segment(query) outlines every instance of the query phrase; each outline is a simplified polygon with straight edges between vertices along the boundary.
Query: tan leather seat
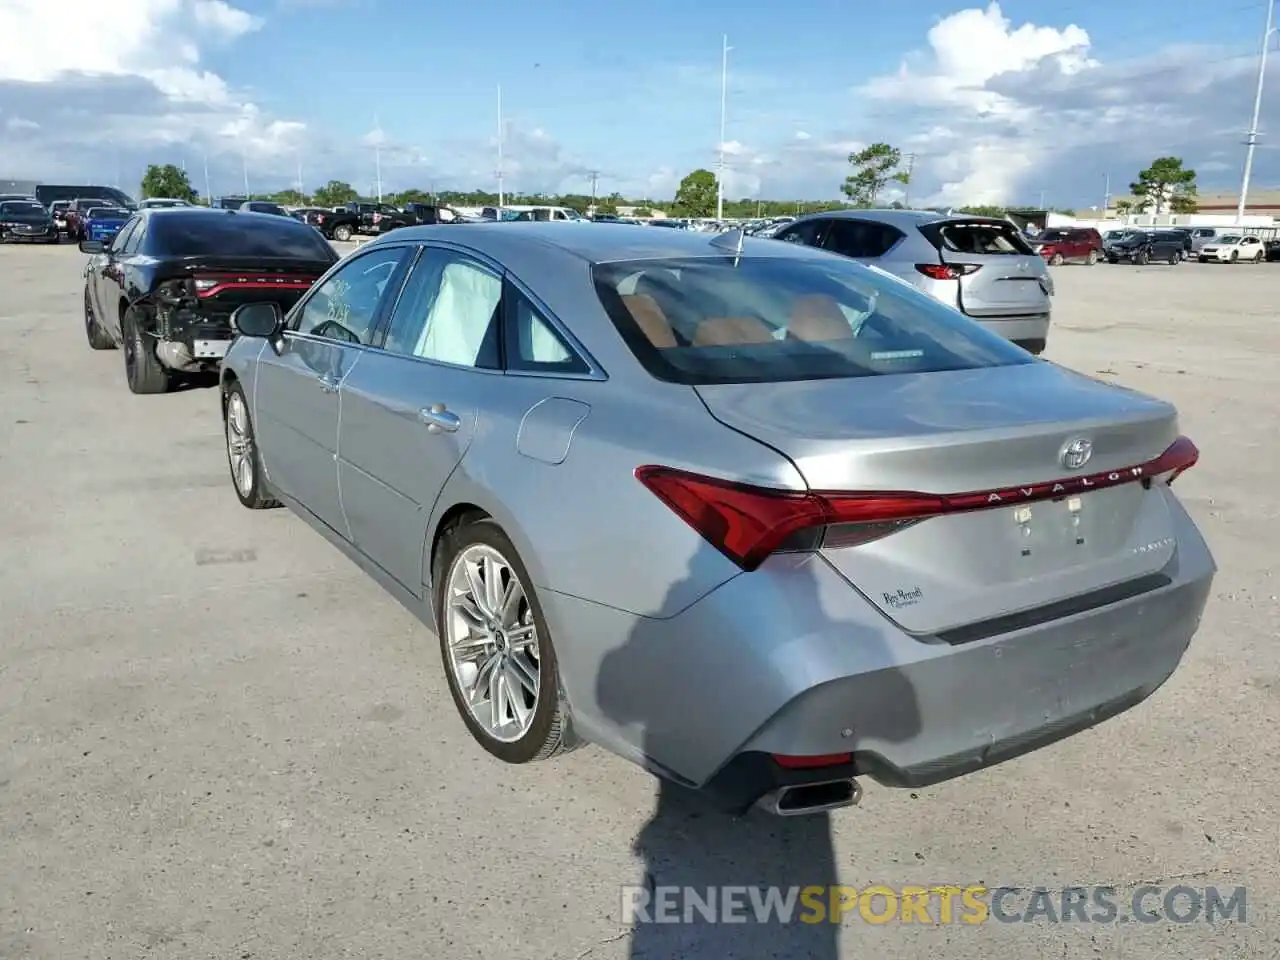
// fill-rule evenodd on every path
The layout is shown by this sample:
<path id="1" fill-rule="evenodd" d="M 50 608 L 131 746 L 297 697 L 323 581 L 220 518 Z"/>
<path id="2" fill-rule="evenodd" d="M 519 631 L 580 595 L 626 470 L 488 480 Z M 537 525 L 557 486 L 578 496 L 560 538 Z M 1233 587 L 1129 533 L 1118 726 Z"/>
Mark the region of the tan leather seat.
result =
<path id="1" fill-rule="evenodd" d="M 673 328 L 660 307 L 652 297 L 645 294 L 621 295 L 622 301 L 641 330 L 653 345 L 660 349 L 674 348 L 678 345 Z"/>
<path id="2" fill-rule="evenodd" d="M 847 339 L 853 336 L 852 328 L 834 299 L 824 295 L 806 295 L 796 299 L 791 310 L 788 327 L 789 334 L 796 339 L 809 342 Z"/>
<path id="3" fill-rule="evenodd" d="M 692 346 L 716 346 L 770 342 L 775 340 L 772 330 L 760 320 L 749 317 L 714 317 L 703 320 L 695 330 L 692 342 Z"/>

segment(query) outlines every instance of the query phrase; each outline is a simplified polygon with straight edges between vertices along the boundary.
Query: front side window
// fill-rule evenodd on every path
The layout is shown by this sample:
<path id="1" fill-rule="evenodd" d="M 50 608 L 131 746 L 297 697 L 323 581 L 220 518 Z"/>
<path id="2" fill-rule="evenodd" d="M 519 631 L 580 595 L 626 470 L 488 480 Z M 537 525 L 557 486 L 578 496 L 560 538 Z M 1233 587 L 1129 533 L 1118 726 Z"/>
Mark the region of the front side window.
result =
<path id="1" fill-rule="evenodd" d="M 404 247 L 389 247 L 354 258 L 333 274 L 308 298 L 293 325 L 297 332 L 353 344 L 368 345 L 375 329 L 381 304 L 391 288 L 399 266 L 406 253 Z"/>
<path id="2" fill-rule="evenodd" d="M 117 255 L 123 253 L 137 229 L 141 218 L 134 218 L 133 220 L 125 224 L 112 240 L 109 248 L 112 253 Z"/>
<path id="3" fill-rule="evenodd" d="M 501 277 L 477 261 L 458 253 L 437 248 L 427 248 L 414 268 L 393 312 L 384 348 L 403 355 L 457 365 L 492 369 L 498 366 L 497 325 L 503 285 Z"/>
<path id="4" fill-rule="evenodd" d="M 874 258 L 882 256 L 897 243 L 903 235 L 893 227 L 875 222 L 847 219 L 832 219 L 824 243 L 825 248 L 849 257 Z"/>
<path id="5" fill-rule="evenodd" d="M 639 361 L 657 379 L 688 384 L 764 382 L 962 370 L 1036 362 L 1033 357 L 938 301 L 879 271 L 851 262 L 756 257 L 739 260 L 720 257 L 602 263 L 592 268 L 600 302 Z"/>

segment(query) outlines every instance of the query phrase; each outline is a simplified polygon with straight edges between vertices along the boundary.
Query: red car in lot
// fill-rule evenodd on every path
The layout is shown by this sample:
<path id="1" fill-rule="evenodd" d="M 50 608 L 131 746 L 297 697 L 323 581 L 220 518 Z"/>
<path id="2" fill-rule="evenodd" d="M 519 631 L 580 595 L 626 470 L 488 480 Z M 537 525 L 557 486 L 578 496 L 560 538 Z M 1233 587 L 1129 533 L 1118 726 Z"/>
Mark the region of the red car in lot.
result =
<path id="1" fill-rule="evenodd" d="M 1061 264 L 1069 260 L 1095 264 L 1103 257 L 1103 241 L 1099 231 L 1091 228 L 1053 228 L 1045 231 L 1035 239 L 1034 244 L 1040 254 L 1049 264 L 1056 265 Z"/>

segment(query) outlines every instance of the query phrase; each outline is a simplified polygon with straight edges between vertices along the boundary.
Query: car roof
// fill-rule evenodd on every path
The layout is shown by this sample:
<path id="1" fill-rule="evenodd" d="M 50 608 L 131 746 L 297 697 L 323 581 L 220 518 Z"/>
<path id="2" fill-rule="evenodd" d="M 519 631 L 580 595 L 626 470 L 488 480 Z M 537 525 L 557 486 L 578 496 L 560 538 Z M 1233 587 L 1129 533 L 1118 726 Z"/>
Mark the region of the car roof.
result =
<path id="1" fill-rule="evenodd" d="M 380 245 L 391 242 L 436 240 L 454 242 L 502 262 L 509 255 L 539 247 L 548 252 L 555 251 L 592 263 L 638 260 L 702 257 L 723 257 L 734 252 L 712 242 L 720 235 L 676 230 L 637 230 L 630 224 L 608 223 L 576 224 L 532 221 L 528 222 L 490 222 L 469 224 L 461 231 L 455 225 L 436 225 L 401 228 L 373 242 Z M 835 255 L 817 248 L 748 236 L 743 243 L 742 256 L 799 259 L 825 259 Z"/>
<path id="2" fill-rule="evenodd" d="M 820 218 L 851 219 L 869 219 L 899 227 L 919 226 L 944 222 L 983 222 L 1009 224 L 1008 220 L 976 215 L 943 213 L 931 210 L 914 210 L 876 209 L 844 209 L 808 214 L 800 218 L 796 222 Z"/>

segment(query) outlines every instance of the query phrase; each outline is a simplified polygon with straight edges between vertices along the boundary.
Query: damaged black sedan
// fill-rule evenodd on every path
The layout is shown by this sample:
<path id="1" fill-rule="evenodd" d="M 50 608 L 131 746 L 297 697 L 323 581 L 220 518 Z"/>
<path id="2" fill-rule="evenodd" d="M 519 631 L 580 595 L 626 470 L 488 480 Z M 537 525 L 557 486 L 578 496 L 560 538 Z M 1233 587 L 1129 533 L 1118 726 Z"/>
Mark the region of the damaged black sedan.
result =
<path id="1" fill-rule="evenodd" d="M 97 350 L 123 348 L 127 384 L 137 394 L 163 393 L 181 376 L 216 370 L 235 335 L 230 322 L 231 312 L 244 303 L 270 301 L 286 312 L 340 257 L 315 229 L 289 218 L 246 212 L 192 208 L 141 210 L 109 242 L 81 241 L 80 250 L 90 255 L 84 271 L 84 323 L 89 346 Z"/>

